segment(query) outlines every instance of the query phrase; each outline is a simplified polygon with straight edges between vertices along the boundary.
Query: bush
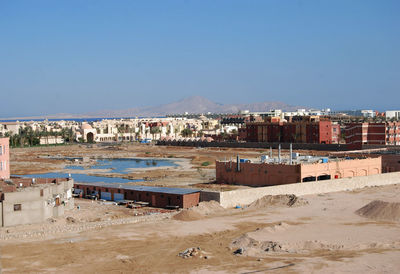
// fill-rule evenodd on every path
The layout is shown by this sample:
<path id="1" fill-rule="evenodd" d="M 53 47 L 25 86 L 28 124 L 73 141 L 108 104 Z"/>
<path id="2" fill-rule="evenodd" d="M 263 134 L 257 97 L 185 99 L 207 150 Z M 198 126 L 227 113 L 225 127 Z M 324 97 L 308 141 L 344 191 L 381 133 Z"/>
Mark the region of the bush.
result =
<path id="1" fill-rule="evenodd" d="M 202 163 L 201 166 L 209 166 L 210 164 L 210 162 L 206 161 Z"/>

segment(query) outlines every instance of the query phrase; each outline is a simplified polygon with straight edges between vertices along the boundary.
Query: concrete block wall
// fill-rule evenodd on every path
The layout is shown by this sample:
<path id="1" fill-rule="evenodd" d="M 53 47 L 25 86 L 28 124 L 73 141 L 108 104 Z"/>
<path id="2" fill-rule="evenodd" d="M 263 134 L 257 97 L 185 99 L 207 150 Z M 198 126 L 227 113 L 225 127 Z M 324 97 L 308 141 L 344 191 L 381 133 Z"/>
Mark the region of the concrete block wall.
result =
<path id="1" fill-rule="evenodd" d="M 226 208 L 234 207 L 237 205 L 247 205 L 264 196 L 269 195 L 295 194 L 295 195 L 299 196 L 323 193 L 335 192 L 358 189 L 371 186 L 378 186 L 394 184 L 400 184 L 400 172 L 392 172 L 394 173 L 389 173 L 366 176 L 359 177 L 338 179 L 313 182 L 298 183 L 292 184 L 255 188 L 222 192 L 221 192 L 219 196 L 220 205 Z"/>
<path id="2" fill-rule="evenodd" d="M 220 192 L 214 191 L 201 191 L 200 196 L 200 202 L 207 201 L 215 201 L 220 202 Z"/>

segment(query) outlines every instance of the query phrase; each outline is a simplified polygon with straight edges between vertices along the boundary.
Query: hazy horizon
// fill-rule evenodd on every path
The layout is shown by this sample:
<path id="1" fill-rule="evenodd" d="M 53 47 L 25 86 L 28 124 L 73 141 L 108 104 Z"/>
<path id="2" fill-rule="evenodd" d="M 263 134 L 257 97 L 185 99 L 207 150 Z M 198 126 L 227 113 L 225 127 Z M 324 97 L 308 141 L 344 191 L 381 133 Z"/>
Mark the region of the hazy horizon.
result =
<path id="1" fill-rule="evenodd" d="M 41 116 L 60 113 L 78 114 L 109 109 L 116 110 L 170 103 L 194 95 L 203 96 L 214 102 L 228 104 L 279 101 L 287 104 L 339 110 L 352 109 L 399 109 L 400 65 L 400 2 L 396 1 L 223 1 L 206 1 L 6 1 L 0 2 L 0 28 L 2 35 L 0 46 L 0 90 L 4 97 L 0 117 Z"/>

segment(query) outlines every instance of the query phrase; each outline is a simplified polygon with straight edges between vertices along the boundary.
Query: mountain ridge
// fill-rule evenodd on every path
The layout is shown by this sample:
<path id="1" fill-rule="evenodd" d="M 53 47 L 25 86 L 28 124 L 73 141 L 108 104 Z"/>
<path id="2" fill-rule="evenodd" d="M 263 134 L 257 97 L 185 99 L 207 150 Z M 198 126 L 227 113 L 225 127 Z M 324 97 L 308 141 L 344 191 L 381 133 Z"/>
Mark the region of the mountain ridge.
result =
<path id="1" fill-rule="evenodd" d="M 195 95 L 197 96 L 190 96 L 174 102 L 152 106 L 136 107 L 125 109 L 114 110 L 112 109 L 106 109 L 78 114 L 64 113 L 35 116 L 4 118 L 1 120 L 32 119 L 60 119 L 64 118 L 68 119 L 89 118 L 109 118 L 132 117 L 153 117 L 188 113 L 192 114 L 217 113 L 237 113 L 242 110 L 247 110 L 257 112 L 264 112 L 273 109 L 281 109 L 284 111 L 294 111 L 300 108 L 306 108 L 303 106 L 295 106 L 277 101 L 269 101 L 253 103 L 223 104 L 214 102 L 204 97 Z"/>
<path id="2" fill-rule="evenodd" d="M 285 111 L 294 111 L 300 108 L 305 108 L 302 106 L 293 106 L 279 101 L 273 102 L 244 103 L 234 104 L 222 104 L 214 102 L 202 96 L 190 96 L 177 101 L 156 106 L 137 107 L 133 108 L 118 110 L 105 110 L 85 113 L 85 115 L 98 116 L 110 115 L 114 117 L 150 116 L 161 116 L 186 113 L 199 114 L 211 112 L 212 113 L 237 113 L 241 110 L 248 110 L 257 112 L 266 111 L 273 109 L 281 109 Z"/>

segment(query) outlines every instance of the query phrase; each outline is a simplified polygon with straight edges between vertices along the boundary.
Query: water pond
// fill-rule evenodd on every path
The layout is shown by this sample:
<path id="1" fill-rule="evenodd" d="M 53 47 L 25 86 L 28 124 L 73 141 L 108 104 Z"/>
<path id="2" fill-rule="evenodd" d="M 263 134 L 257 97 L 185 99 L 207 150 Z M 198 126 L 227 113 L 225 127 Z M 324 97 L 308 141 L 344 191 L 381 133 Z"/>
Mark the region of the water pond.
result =
<path id="1" fill-rule="evenodd" d="M 65 178 L 71 176 L 76 182 L 84 182 L 91 183 L 93 182 L 118 183 L 137 182 L 144 181 L 139 179 L 135 180 L 116 177 L 110 177 L 97 175 L 105 172 L 113 174 L 127 174 L 134 171 L 133 169 L 138 168 L 161 167 L 173 167 L 178 165 L 171 160 L 157 159 L 124 158 L 120 158 L 116 159 L 97 159 L 93 165 L 85 166 L 74 164 L 65 166 L 66 172 L 58 172 L 24 175 L 16 175 L 19 176 L 34 178 Z M 96 176 L 79 173 L 74 173 L 73 170 L 89 170 L 91 173 L 96 172 Z M 83 159 L 81 158 L 66 158 L 72 162 L 76 159 L 78 161 Z"/>

